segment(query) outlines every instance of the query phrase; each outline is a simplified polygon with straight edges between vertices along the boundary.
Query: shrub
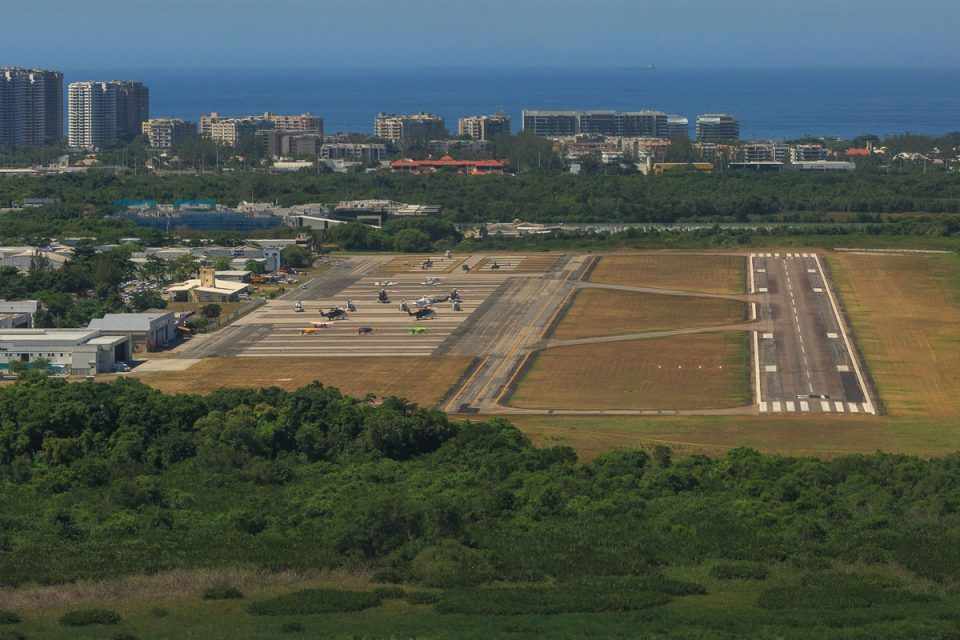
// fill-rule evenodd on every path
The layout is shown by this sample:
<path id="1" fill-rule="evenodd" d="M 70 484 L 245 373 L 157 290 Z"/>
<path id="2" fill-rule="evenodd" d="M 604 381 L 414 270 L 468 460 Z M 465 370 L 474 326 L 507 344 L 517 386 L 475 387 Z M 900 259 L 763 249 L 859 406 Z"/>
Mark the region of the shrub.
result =
<path id="1" fill-rule="evenodd" d="M 878 576 L 853 575 L 834 573 L 824 573 L 805 576 L 796 584 L 771 588 L 761 593 L 757 603 L 761 608 L 778 610 L 785 609 L 842 610 L 877 607 L 881 608 L 914 602 L 928 602 L 938 600 L 935 596 L 911 592 L 903 588 L 899 581 Z"/>
<path id="2" fill-rule="evenodd" d="M 285 622 L 281 627 L 281 633 L 301 633 L 305 631 L 304 625 L 298 622 Z"/>
<path id="3" fill-rule="evenodd" d="M 413 591 L 406 594 L 405 599 L 409 604 L 418 605 L 429 605 L 436 604 L 440 599 L 439 594 L 431 592 L 421 591 Z"/>
<path id="4" fill-rule="evenodd" d="M 169 616 L 169 610 L 159 607 L 155 607 L 150 610 L 151 616 L 158 618 L 163 618 Z"/>
<path id="5" fill-rule="evenodd" d="M 429 547 L 418 553 L 411 563 L 410 567 L 413 577 L 420 583 L 427 586 L 445 588 L 474 586 L 491 580 L 495 575 L 488 553 L 467 547 L 453 540 L 447 540 L 438 545 Z"/>
<path id="6" fill-rule="evenodd" d="M 0 624 L 16 624 L 21 622 L 22 618 L 16 613 L 12 611 L 4 610 L 0 610 Z"/>
<path id="7" fill-rule="evenodd" d="M 742 562 L 726 562 L 714 565 L 710 570 L 710 575 L 715 578 L 722 580 L 765 580 L 768 575 L 768 571 L 766 567 L 758 563 Z"/>
<path id="8" fill-rule="evenodd" d="M 331 589 L 308 589 L 253 603 L 247 608 L 252 615 L 305 615 L 336 612 L 353 612 L 375 607 L 381 603 L 381 597 L 374 592 L 347 591 Z"/>
<path id="9" fill-rule="evenodd" d="M 384 599 L 404 599 L 407 594 L 403 588 L 397 587 L 379 587 L 374 589 L 374 593 L 383 600 Z"/>
<path id="10" fill-rule="evenodd" d="M 590 613 L 607 612 L 622 612 L 643 609 L 665 604 L 670 600 L 669 596 L 647 591 L 606 591 L 579 587 L 554 589 L 534 588 L 518 588 L 450 591 L 441 596 L 436 608 L 438 612 L 479 615 L 543 615 L 578 612 Z"/>
<path id="11" fill-rule="evenodd" d="M 111 640 L 138 640 L 137 636 L 129 632 L 119 632 L 111 636 Z"/>
<path id="12" fill-rule="evenodd" d="M 27 637 L 22 633 L 18 631 L 12 630 L 2 630 L 0 633 L 0 640 L 27 640 Z"/>
<path id="13" fill-rule="evenodd" d="M 100 624 L 105 625 L 118 624 L 121 620 L 121 616 L 114 611 L 106 609 L 93 608 L 72 611 L 65 614 L 60 618 L 61 625 L 68 626 L 83 626 Z"/>
<path id="14" fill-rule="evenodd" d="M 601 591 L 647 591 L 674 596 L 703 595 L 707 593 L 706 589 L 700 584 L 671 579 L 659 574 L 645 576 L 590 576 L 574 580 L 568 584 L 577 588 Z"/>
<path id="15" fill-rule="evenodd" d="M 244 597 L 243 593 L 237 588 L 233 586 L 225 584 L 220 584 L 209 587 L 203 594 L 203 600 L 218 600 L 241 599 Z"/>

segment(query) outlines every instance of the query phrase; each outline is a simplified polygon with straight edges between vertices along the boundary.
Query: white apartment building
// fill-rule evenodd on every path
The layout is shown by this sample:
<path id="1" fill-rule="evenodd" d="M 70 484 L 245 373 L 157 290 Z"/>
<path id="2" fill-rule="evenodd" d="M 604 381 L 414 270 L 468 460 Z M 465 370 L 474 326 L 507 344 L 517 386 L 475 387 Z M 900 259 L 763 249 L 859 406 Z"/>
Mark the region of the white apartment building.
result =
<path id="1" fill-rule="evenodd" d="M 428 113 L 408 114 L 408 115 L 380 113 L 376 116 L 374 126 L 374 136 L 394 142 L 414 140 L 428 140 L 447 137 L 448 133 L 445 127 L 444 120 L 439 116 Z"/>
<path id="2" fill-rule="evenodd" d="M 195 136 L 196 128 L 194 124 L 181 119 L 165 118 L 155 118 L 142 122 L 142 133 L 152 148 L 169 149 L 185 139 Z"/>
<path id="3" fill-rule="evenodd" d="M 68 143 L 71 148 L 94 150 L 115 144 L 117 137 L 117 86 L 109 82 L 76 82 L 70 84 L 68 90 Z"/>
<path id="4" fill-rule="evenodd" d="M 501 135 L 509 135 L 511 131 L 511 118 L 505 114 L 500 113 L 493 115 L 467 116 L 459 119 L 458 126 L 458 135 L 467 136 L 475 140 L 487 141 Z"/>

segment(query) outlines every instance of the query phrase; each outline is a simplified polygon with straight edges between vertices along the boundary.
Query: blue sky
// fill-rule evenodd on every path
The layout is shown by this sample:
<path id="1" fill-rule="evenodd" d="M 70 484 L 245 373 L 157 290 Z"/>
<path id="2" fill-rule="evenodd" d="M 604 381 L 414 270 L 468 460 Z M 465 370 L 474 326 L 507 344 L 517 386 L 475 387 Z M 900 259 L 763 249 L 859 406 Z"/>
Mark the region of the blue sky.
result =
<path id="1" fill-rule="evenodd" d="M 285 66 L 289 68 L 450 66 L 457 67 L 538 66 L 577 67 L 657 65 L 663 67 L 837 66 L 842 67 L 960 67 L 960 47 L 956 46 L 960 7 L 958 0 L 722 0 L 201 0 L 34 0 L 4 2 L 4 20 L 14 26 L 19 20 L 31 27 L 6 29 L 0 47 L 0 64 L 76 68 L 189 67 L 222 68 Z"/>

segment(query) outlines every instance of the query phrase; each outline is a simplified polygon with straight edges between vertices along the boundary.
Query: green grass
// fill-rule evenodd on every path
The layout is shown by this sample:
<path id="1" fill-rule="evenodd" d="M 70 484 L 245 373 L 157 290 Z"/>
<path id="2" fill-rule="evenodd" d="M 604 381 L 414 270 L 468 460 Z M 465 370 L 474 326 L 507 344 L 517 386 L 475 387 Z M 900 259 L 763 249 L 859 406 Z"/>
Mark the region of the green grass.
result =
<path id="1" fill-rule="evenodd" d="M 823 640 L 848 637 L 893 638 L 950 638 L 946 631 L 957 628 L 958 597 L 923 580 L 891 568 L 843 566 L 813 574 L 788 564 L 771 565 L 768 580 L 722 580 L 712 576 L 715 563 L 708 561 L 698 565 L 668 569 L 666 580 L 637 577 L 585 579 L 568 584 L 498 587 L 442 593 L 439 605 L 412 604 L 402 599 L 382 599 L 372 591 L 356 595 L 380 602 L 376 606 L 355 612 L 310 613 L 300 610 L 278 615 L 252 616 L 243 601 L 211 601 L 182 597 L 157 601 L 109 602 L 107 606 L 120 612 L 123 620 L 117 625 L 65 628 L 57 622 L 63 611 L 53 608 L 24 614 L 24 622 L 8 627 L 32 640 L 102 639 L 125 633 L 144 640 L 242 640 L 292 637 L 284 628 L 302 626 L 302 637 L 333 639 L 374 638 L 469 639 L 492 638 L 606 638 L 634 638 L 639 628 L 657 638 L 711 638 L 774 637 L 789 640 Z M 261 601 L 284 600 L 299 592 L 291 584 L 285 593 L 272 590 L 251 595 Z M 152 612 L 160 605 L 169 612 L 162 617 Z M 764 609 L 764 600 L 778 605 Z"/>

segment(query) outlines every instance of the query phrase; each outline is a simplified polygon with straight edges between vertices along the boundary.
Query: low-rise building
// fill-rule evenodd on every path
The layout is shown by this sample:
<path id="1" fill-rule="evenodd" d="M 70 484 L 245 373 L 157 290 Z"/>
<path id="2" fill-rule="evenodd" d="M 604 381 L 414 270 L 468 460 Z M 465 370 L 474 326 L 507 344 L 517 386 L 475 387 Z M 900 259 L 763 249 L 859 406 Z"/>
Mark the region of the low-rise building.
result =
<path id="1" fill-rule="evenodd" d="M 320 157 L 325 160 L 343 160 L 359 162 L 366 164 L 376 164 L 387 156 L 387 146 L 382 143 L 350 143 L 340 142 L 338 143 L 325 143 L 320 150 Z"/>
<path id="2" fill-rule="evenodd" d="M 13 267 L 22 272 L 27 272 L 34 268 L 39 267 L 60 270 L 70 259 L 72 251 L 66 248 L 47 248 L 24 246 L 8 246 L 0 248 L 0 267 Z"/>
<path id="3" fill-rule="evenodd" d="M 790 152 L 790 159 L 792 163 L 816 161 L 826 160 L 828 157 L 828 151 L 823 145 L 817 144 L 802 144 L 791 147 Z"/>
<path id="4" fill-rule="evenodd" d="M 805 171 L 854 171 L 856 168 L 856 164 L 849 161 L 839 161 L 819 160 L 821 161 L 797 162 L 793 163 L 792 168 L 796 170 Z"/>
<path id="5" fill-rule="evenodd" d="M 54 372 L 75 375 L 89 375 L 112 371 L 117 363 L 130 360 L 132 351 L 130 338 L 123 335 L 108 335 L 98 329 L 0 329 L 0 370 L 8 371 L 14 363 L 30 364 L 45 360 Z"/>
<path id="6" fill-rule="evenodd" d="M 149 312 L 147 313 L 116 313 L 106 314 L 103 318 L 91 320 L 88 325 L 89 329 L 98 329 L 101 335 L 127 337 L 130 341 L 133 351 L 156 351 L 172 345 L 176 340 L 178 331 L 174 312 Z"/>
<path id="7" fill-rule="evenodd" d="M 205 303 L 238 301 L 240 294 L 249 292 L 249 284 L 216 278 L 216 271 L 211 267 L 200 267 L 199 278 L 189 280 L 169 286 L 163 291 L 171 302 L 184 302 Z"/>
<path id="8" fill-rule="evenodd" d="M 22 300 L 12 301 L 0 300 L 0 328 L 33 328 L 34 317 L 39 308 L 39 302 L 35 300 Z"/>
<path id="9" fill-rule="evenodd" d="M 439 159 L 416 160 L 404 159 L 391 162 L 391 170 L 396 173 L 427 174 L 444 171 L 454 173 L 459 173 L 473 175 L 501 175 L 505 173 L 507 162 L 500 160 L 456 160 L 449 156 L 445 156 Z"/>

